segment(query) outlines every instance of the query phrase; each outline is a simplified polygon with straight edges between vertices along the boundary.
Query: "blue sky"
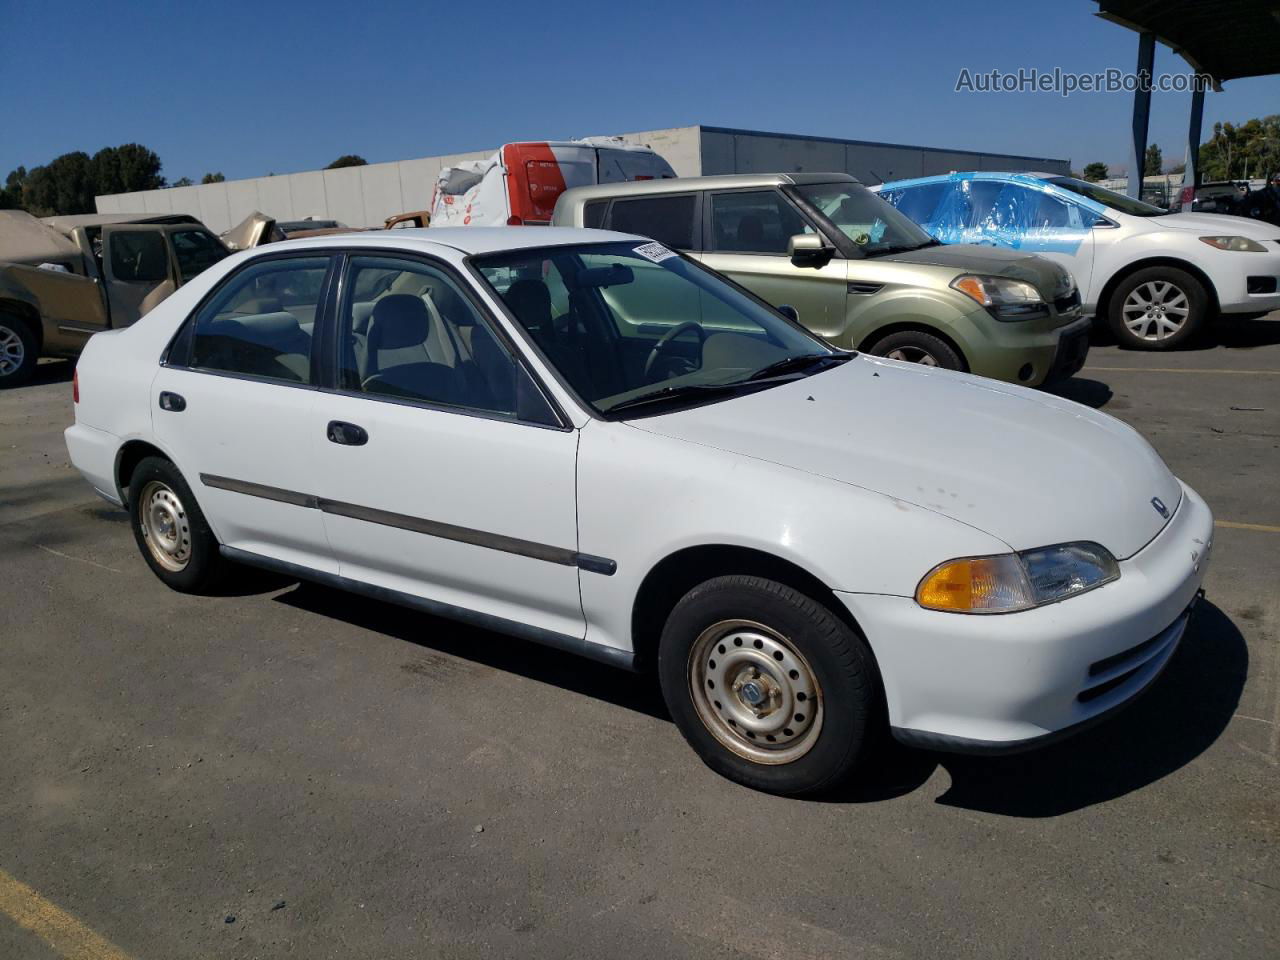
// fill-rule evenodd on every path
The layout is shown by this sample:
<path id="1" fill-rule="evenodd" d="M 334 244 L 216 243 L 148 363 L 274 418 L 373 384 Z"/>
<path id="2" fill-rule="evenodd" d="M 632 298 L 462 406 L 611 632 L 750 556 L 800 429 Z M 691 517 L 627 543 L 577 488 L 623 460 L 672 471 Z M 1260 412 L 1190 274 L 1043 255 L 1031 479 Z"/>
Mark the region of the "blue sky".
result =
<path id="1" fill-rule="evenodd" d="M 1079 168 L 1093 159 L 1124 166 L 1131 99 L 1125 94 L 978 94 L 953 92 L 960 69 L 1131 70 L 1136 58 L 1136 35 L 1094 16 L 1096 5 L 1086 0 L 1045 4 L 986 2 L 810 3 L 598 2 L 364 2 L 266 0 L 255 3 L 39 2 L 0 0 L 0 178 L 15 165 L 38 165 L 65 151 L 140 141 L 160 153 L 169 180 L 217 170 L 232 178 L 315 169 L 350 151 L 375 162 L 495 147 L 505 141 L 609 134 L 699 123 L 775 131 L 1068 158 Z M 1206 98 L 1205 125 L 1280 112 L 1280 77 L 1234 81 Z M 1154 94 L 1152 133 L 1168 160 L 1182 158 L 1190 94 Z M 1155 72 L 1187 72 L 1185 62 L 1160 45 Z"/>

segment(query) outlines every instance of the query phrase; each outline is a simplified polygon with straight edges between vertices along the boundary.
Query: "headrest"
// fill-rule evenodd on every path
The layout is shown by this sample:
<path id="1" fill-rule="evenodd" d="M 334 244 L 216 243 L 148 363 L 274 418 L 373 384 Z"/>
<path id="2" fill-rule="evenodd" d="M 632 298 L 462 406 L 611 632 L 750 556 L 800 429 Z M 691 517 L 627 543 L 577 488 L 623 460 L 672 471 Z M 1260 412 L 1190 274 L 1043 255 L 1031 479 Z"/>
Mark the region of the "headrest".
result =
<path id="1" fill-rule="evenodd" d="M 369 330 L 376 349 L 392 349 L 421 345 L 426 341 L 430 331 L 430 315 L 424 302 L 418 297 L 411 294 L 391 294 L 379 299 L 373 308 Z"/>
<path id="2" fill-rule="evenodd" d="M 269 345 L 281 343 L 290 337 L 305 336 L 296 317 L 286 311 L 245 316 L 241 315 L 220 316 L 209 323 L 209 332 L 214 335 L 230 337 L 256 343 Z"/>
<path id="3" fill-rule="evenodd" d="M 502 297 L 520 322 L 526 327 L 540 325 L 551 320 L 551 300 L 549 290 L 541 280 L 533 279 L 521 279 L 513 283 Z"/>
<path id="4" fill-rule="evenodd" d="M 367 334 L 370 320 L 375 304 L 372 302 L 360 302 L 353 305 L 353 332 L 362 335 Z"/>

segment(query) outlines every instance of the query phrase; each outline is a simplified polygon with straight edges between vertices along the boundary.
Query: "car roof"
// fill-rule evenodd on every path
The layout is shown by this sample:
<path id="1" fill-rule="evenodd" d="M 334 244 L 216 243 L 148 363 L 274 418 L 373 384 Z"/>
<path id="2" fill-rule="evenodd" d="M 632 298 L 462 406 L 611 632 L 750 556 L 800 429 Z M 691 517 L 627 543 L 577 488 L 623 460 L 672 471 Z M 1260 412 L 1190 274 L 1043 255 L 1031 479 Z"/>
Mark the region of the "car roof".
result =
<path id="1" fill-rule="evenodd" d="M 41 222 L 65 234 L 78 227 L 100 226 L 131 223 L 199 223 L 198 218 L 185 214 L 127 213 L 106 214 L 105 213 L 68 215 L 41 218 Z"/>
<path id="2" fill-rule="evenodd" d="M 479 254 L 575 244 L 641 241 L 646 239 L 635 235 L 594 229 L 534 226 L 507 226 L 503 227 L 441 227 L 409 228 L 390 231 L 382 230 L 329 235 L 284 241 L 255 248 L 255 252 L 268 253 L 279 250 L 318 247 L 331 247 L 340 235 L 343 246 L 366 246 L 384 249 L 389 247 L 413 251 L 433 252 L 443 247 L 466 254 Z"/>
<path id="3" fill-rule="evenodd" d="M 804 173 L 797 172 L 718 175 L 605 183 L 571 188 L 563 193 L 573 201 L 584 201 L 601 197 L 609 198 L 657 193 L 670 193 L 758 187 L 772 187 L 787 184 L 797 185 L 839 182 L 858 183 L 857 179 L 844 172 L 818 173 Z"/>

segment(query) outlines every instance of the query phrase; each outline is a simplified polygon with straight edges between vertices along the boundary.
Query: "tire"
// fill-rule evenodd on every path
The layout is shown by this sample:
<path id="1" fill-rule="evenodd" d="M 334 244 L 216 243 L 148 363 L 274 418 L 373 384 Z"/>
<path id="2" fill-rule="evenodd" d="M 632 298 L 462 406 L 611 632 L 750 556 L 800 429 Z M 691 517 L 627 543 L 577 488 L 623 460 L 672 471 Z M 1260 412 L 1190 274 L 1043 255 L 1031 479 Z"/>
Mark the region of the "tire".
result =
<path id="1" fill-rule="evenodd" d="M 0 313 L 0 389 L 19 386 L 28 382 L 33 375 L 39 358 L 39 344 L 27 321 L 18 318 L 8 313 Z"/>
<path id="2" fill-rule="evenodd" d="M 186 481 L 173 463 L 160 457 L 147 457 L 138 464 L 130 478 L 129 491 L 129 511 L 135 541 L 147 564 L 161 581 L 176 591 L 197 594 L 211 592 L 223 579 L 230 565 L 219 553 L 219 545 Z"/>
<path id="3" fill-rule="evenodd" d="M 964 361 L 957 351 L 937 336 L 919 330 L 907 330 L 891 334 L 874 343 L 867 352 L 875 355 L 958 371 L 965 370 Z"/>
<path id="4" fill-rule="evenodd" d="M 883 696 L 873 656 L 858 632 L 813 599 L 781 583 L 753 576 L 728 576 L 709 580 L 691 590 L 676 605 L 665 624 L 659 644 L 658 671 L 664 698 L 677 727 L 705 763 L 720 775 L 754 789 L 782 795 L 810 794 L 828 789 L 849 776 L 883 729 Z"/>
<path id="5" fill-rule="evenodd" d="M 1132 349 L 1151 350 L 1169 350 L 1186 343 L 1207 325 L 1211 308 L 1210 299 L 1203 285 L 1190 273 L 1171 267 L 1156 266 L 1139 270 L 1122 280 L 1113 292 L 1108 303 L 1107 321 L 1120 346 Z"/>

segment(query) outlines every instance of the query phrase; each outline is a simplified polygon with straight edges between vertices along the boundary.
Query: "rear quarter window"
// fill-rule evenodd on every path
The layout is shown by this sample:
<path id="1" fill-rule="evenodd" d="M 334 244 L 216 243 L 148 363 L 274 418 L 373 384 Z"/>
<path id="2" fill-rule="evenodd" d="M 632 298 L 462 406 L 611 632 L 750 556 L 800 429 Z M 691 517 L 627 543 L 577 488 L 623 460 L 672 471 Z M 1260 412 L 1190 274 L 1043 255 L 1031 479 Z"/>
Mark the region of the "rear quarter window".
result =
<path id="1" fill-rule="evenodd" d="M 694 223 L 698 197 L 694 193 L 671 196 L 657 196 L 614 200 L 608 216 L 609 229 L 652 238 L 674 249 L 686 250 L 695 249 Z"/>

